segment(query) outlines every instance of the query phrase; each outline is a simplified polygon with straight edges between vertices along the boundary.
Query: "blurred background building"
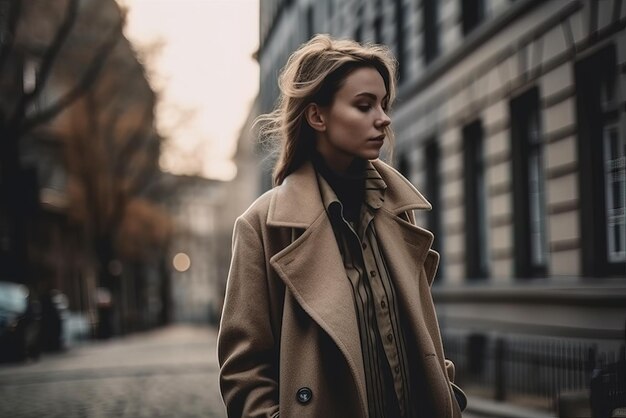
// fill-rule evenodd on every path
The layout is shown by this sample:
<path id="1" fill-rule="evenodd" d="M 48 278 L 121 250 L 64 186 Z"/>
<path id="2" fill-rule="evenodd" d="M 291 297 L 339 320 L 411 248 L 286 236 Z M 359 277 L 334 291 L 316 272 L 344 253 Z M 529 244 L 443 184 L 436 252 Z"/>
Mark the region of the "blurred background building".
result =
<path id="1" fill-rule="evenodd" d="M 263 177 L 262 173 L 267 172 L 265 168 L 269 163 L 269 159 L 265 155 L 264 146 L 259 143 L 258 132 L 254 125 L 254 120 L 259 114 L 259 97 L 257 96 L 252 103 L 240 130 L 235 153 L 233 160 L 237 167 L 237 175 L 232 181 L 222 183 L 215 196 L 215 200 L 219 203 L 215 235 L 216 247 L 216 266 L 218 273 L 216 284 L 220 302 L 213 308 L 217 319 L 221 314 L 231 256 L 232 233 L 235 221 L 260 194 Z"/>
<path id="2" fill-rule="evenodd" d="M 28 287 L 32 303 L 43 306 L 42 329 L 46 329 L 49 321 L 59 321 L 58 315 L 46 310 L 52 296 L 61 294 L 71 315 L 66 324 L 66 338 L 104 337 L 155 326 L 167 320 L 169 275 L 165 257 L 172 226 L 170 216 L 161 202 L 165 194 L 158 163 L 162 138 L 156 133 L 154 111 L 156 99 L 136 52 L 122 33 L 125 17 L 115 1 L 41 0 L 34 1 L 2 0 L 0 6 L 0 139 L 0 281 L 16 282 Z"/>
<path id="3" fill-rule="evenodd" d="M 230 257 L 231 235 L 235 217 L 248 206 L 258 191 L 255 144 L 250 129 L 258 107 L 253 103 L 234 159 L 241 167 L 235 180 L 226 183 L 195 175 L 178 175 L 160 171 L 164 149 L 177 150 L 158 130 L 156 106 L 162 98 L 154 89 L 155 68 L 145 68 L 152 54 L 158 55 L 159 40 L 138 49 L 126 38 L 127 12 L 124 2 L 113 0 L 0 0 L 0 339 L 0 362 L 3 358 L 5 330 L 14 322 L 13 314 L 4 314 L 9 295 L 21 298 L 26 288 L 30 303 L 24 305 L 27 330 L 15 338 L 21 345 L 34 333 L 42 343 L 26 350 L 19 347 L 20 355 L 30 355 L 47 345 L 43 340 L 51 338 L 67 346 L 79 340 L 95 337 L 106 338 L 173 322 L 218 323 Z M 190 155 L 187 162 L 192 166 L 203 159 Z M 45 336 L 53 328 L 57 335 Z"/>
<path id="4" fill-rule="evenodd" d="M 487 400 L 505 401 L 509 408 L 492 416 L 510 415 L 514 404 L 540 415 L 557 409 L 557 401 L 577 393 L 587 400 L 591 370 L 624 357 L 626 313 L 626 147 L 624 143 L 626 82 L 626 2 L 614 0 L 323 0 L 260 0 L 260 77 L 259 112 L 270 112 L 278 95 L 276 79 L 290 52 L 318 32 L 389 45 L 398 59 L 399 93 L 392 117 L 397 140 L 394 164 L 432 201 L 434 211 L 418 214 L 418 221 L 435 233 L 434 248 L 442 253 L 441 265 L 433 291 L 448 356 L 457 363 L 459 381 L 473 398 L 474 407 L 493 408 Z M 269 164 L 262 173 L 260 191 L 270 187 Z"/>
<path id="5" fill-rule="evenodd" d="M 222 201 L 216 198 L 216 194 L 223 186 L 220 182 L 196 176 L 179 176 L 167 174 L 168 189 L 172 190 L 172 195 L 167 200 L 170 206 L 169 210 L 174 220 L 175 228 L 169 247 L 169 259 L 172 267 L 171 284 L 172 320 L 177 322 L 210 323 L 216 324 L 222 300 L 219 283 L 222 272 L 218 268 L 221 257 L 217 247 L 225 246 L 229 249 L 229 238 L 222 242 L 216 238 L 222 209 Z"/>

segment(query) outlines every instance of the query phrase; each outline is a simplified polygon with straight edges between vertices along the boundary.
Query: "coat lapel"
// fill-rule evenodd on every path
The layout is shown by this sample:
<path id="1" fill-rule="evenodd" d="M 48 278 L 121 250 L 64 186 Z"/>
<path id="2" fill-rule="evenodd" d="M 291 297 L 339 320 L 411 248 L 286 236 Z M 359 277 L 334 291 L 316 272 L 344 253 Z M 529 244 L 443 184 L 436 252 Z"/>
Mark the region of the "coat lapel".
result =
<path id="1" fill-rule="evenodd" d="M 270 203 L 267 226 L 297 228 L 305 230 L 295 241 L 270 259 L 270 263 L 303 309 L 330 337 L 343 353 L 353 372 L 362 400 L 366 402 L 365 378 L 361 352 L 359 330 L 354 305 L 352 292 L 332 228 L 323 206 L 315 173 L 311 164 L 307 163 L 297 171 L 289 176 L 275 192 Z"/>
<path id="2" fill-rule="evenodd" d="M 289 289 L 305 312 L 328 334 L 343 353 L 354 374 L 362 399 L 366 399 L 364 371 L 362 361 L 359 331 L 354 307 L 353 296 L 330 222 L 324 214 L 318 218 L 300 237 L 289 246 L 271 258 L 270 263 Z"/>
<path id="3" fill-rule="evenodd" d="M 430 312 L 424 308 L 424 292 L 429 290 L 421 286 L 425 282 L 420 279 L 421 271 L 424 266 L 434 236 L 428 231 L 413 225 L 388 212 L 383 212 L 373 220 L 385 258 L 396 288 L 396 292 L 400 300 L 400 304 L 404 307 L 417 343 L 423 355 L 435 352 L 434 344 L 429 335 L 424 312 Z"/>
<path id="4" fill-rule="evenodd" d="M 380 214 L 374 220 L 376 229 L 385 258 L 401 301 L 409 320 L 418 347 L 423 355 L 435 353 L 442 355 L 435 347 L 432 335 L 436 330 L 432 329 L 432 324 L 436 324 L 436 318 L 424 317 L 434 311 L 431 306 L 423 306 L 432 303 L 429 286 L 432 282 L 439 258 L 438 254 L 430 249 L 434 238 L 431 232 L 405 221 L 398 215 L 411 210 L 431 210 L 432 206 L 417 189 L 394 169 L 380 161 L 374 161 L 374 165 L 388 185 L 387 197 Z M 426 273 L 426 280 L 420 280 L 423 267 Z"/>

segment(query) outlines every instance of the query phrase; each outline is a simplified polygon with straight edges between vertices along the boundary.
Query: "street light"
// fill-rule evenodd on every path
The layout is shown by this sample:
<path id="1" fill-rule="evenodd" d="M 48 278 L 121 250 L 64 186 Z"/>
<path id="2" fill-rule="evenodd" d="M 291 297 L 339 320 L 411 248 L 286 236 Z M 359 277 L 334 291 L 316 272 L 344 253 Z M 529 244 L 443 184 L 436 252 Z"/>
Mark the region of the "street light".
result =
<path id="1" fill-rule="evenodd" d="M 191 262 L 190 258 L 189 257 L 186 253 L 177 253 L 173 258 L 173 265 L 176 270 L 180 272 L 184 272 L 188 270 L 190 268 Z"/>

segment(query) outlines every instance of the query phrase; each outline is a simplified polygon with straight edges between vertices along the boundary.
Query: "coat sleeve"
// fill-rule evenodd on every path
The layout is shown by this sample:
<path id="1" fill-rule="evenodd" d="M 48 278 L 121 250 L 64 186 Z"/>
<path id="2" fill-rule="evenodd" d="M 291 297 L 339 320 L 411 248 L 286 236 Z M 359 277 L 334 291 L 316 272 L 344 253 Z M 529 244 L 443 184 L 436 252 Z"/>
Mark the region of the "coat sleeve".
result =
<path id="1" fill-rule="evenodd" d="M 262 242 L 258 234 L 246 219 L 240 217 L 236 222 L 233 235 L 233 250 L 218 338 L 218 359 L 220 367 L 220 387 L 229 417 L 276 417 L 278 413 L 278 374 L 276 341 L 272 331 L 264 252 Z"/>

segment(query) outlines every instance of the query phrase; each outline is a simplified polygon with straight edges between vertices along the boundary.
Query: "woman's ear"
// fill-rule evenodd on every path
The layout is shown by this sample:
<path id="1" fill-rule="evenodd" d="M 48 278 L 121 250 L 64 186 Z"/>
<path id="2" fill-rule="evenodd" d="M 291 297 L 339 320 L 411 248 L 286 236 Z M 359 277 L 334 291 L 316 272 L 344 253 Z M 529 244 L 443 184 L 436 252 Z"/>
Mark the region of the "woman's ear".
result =
<path id="1" fill-rule="evenodd" d="M 310 103 L 305 110 L 305 116 L 308 123 L 314 130 L 318 132 L 322 132 L 326 131 L 325 117 L 322 112 L 320 107 L 315 103 Z"/>

